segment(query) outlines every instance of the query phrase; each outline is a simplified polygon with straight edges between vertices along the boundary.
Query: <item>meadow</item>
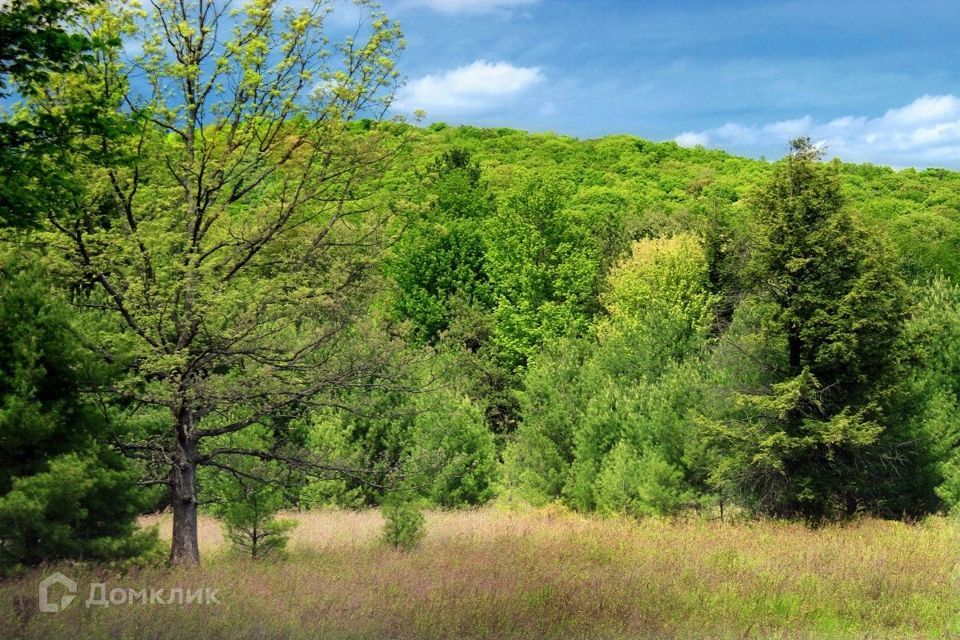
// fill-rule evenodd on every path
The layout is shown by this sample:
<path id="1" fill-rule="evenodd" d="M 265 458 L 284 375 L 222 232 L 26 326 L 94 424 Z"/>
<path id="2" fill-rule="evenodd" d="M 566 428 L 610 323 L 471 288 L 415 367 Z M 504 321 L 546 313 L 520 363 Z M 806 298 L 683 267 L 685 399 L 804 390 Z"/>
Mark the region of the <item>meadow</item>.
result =
<path id="1" fill-rule="evenodd" d="M 915 525 L 870 519 L 813 529 L 794 523 L 767 521 L 722 522 L 699 519 L 643 519 L 587 517 L 556 508 L 539 510 L 490 508 L 428 513 L 426 539 L 412 552 L 400 552 L 379 542 L 382 519 L 377 511 L 329 510 L 284 514 L 298 521 L 285 559 L 252 562 L 230 552 L 214 519 L 201 520 L 200 542 L 205 558 L 201 568 L 143 568 L 120 571 L 71 565 L 41 568 L 0 583 L 0 636 L 22 638 L 480 638 L 923 638 L 960 636 L 960 525 L 938 516 Z M 108 588 L 217 589 L 216 604 L 82 606 L 91 583 L 104 583 Z M 79 583 L 77 601 L 58 614 L 37 613 L 36 606 L 16 606 L 36 598 L 38 582 L 56 568 Z M 169 516 L 147 518 L 143 523 L 160 525 L 161 537 L 169 536 Z"/>

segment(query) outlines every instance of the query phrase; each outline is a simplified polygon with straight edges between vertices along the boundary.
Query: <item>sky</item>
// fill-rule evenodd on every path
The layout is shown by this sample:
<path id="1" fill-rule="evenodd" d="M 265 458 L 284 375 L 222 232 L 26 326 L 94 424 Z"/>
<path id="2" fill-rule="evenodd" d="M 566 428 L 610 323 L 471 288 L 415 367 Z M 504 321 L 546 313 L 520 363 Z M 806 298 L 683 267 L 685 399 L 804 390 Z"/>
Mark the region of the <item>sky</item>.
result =
<path id="1" fill-rule="evenodd" d="M 766 0 L 384 0 L 386 12 L 401 23 L 408 43 L 398 65 L 406 80 L 393 109 L 408 116 L 422 108 L 427 121 L 548 131 L 584 138 L 623 133 L 654 140 L 674 140 L 684 146 L 702 145 L 752 157 L 778 158 L 786 153 L 788 139 L 805 134 L 844 160 L 895 166 L 960 168 L 960 0 Z"/>

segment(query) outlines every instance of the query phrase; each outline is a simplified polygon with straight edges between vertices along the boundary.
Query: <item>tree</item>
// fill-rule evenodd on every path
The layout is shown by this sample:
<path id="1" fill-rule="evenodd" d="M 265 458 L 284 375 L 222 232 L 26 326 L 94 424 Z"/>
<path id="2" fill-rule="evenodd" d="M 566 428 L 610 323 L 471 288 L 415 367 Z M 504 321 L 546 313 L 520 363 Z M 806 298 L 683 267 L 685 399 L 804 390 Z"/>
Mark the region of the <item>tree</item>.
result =
<path id="1" fill-rule="evenodd" d="M 136 530 L 136 518 L 144 504 L 134 469 L 105 445 L 114 426 L 95 404 L 93 392 L 106 374 L 82 349 L 71 326 L 69 308 L 48 284 L 45 272 L 27 258 L 5 255 L 0 266 L 0 443 L 0 574 L 20 567 L 68 558 L 115 560 L 137 555 L 152 545 L 151 535 Z"/>
<path id="2" fill-rule="evenodd" d="M 497 214 L 488 220 L 487 232 L 486 268 L 492 283 L 496 303 L 494 337 L 505 361 L 512 367 L 521 367 L 546 341 L 567 334 L 583 336 L 600 307 L 599 293 L 606 270 L 621 251 L 622 231 L 619 211 L 606 201 L 595 207 L 588 194 L 582 201 L 574 198 L 573 185 L 555 176 L 523 176 L 500 202 Z"/>
<path id="3" fill-rule="evenodd" d="M 126 376 L 112 387 L 114 402 L 154 417 L 137 437 L 117 443 L 127 455 L 143 460 L 153 475 L 148 480 L 168 487 L 174 520 L 170 560 L 175 564 L 199 563 L 197 537 L 198 467 L 215 463 L 227 468 L 238 455 L 284 461 L 311 469 L 330 468 L 288 452 L 232 446 L 223 439 L 342 388 L 381 384 L 382 361 L 392 349 L 369 333 L 364 350 L 355 349 L 356 322 L 372 289 L 368 275 L 382 247 L 389 211 L 376 186 L 403 141 L 385 125 L 352 126 L 354 118 L 380 119 L 390 102 L 397 77 L 392 59 L 403 43 L 397 26 L 365 1 L 357 1 L 361 16 L 356 36 L 330 45 L 322 28 L 333 4 L 322 0 L 292 7 L 273 0 L 256 0 L 233 12 L 228 2 L 208 0 L 190 4 L 161 0 L 133 24 L 146 24 L 140 61 L 150 93 L 141 95 L 123 81 L 124 67 L 115 52 L 96 59 L 85 91 L 97 87 L 104 101 L 126 110 L 139 128 L 120 142 L 103 138 L 99 142 L 127 161 L 121 165 L 87 166 L 90 187 L 71 212 L 50 211 L 51 245 L 61 260 L 62 277 L 86 284 L 91 343 L 104 358 L 124 364 Z M 100 16 L 94 30 L 118 33 L 117 14 Z M 67 104 L 81 87 L 68 85 L 51 98 Z"/>
<path id="4" fill-rule="evenodd" d="M 102 447 L 87 449 L 51 457 L 38 473 L 14 478 L 11 489 L 0 497 L 0 573 L 60 560 L 120 561 L 141 556 L 158 544 L 156 530 L 139 530 L 135 521 L 144 505 L 143 496 L 136 482 L 136 472 L 128 467 L 122 457 Z"/>
<path id="5" fill-rule="evenodd" d="M 445 390 L 426 395 L 420 402 L 412 431 L 408 464 L 410 477 L 415 477 L 419 469 L 422 477 L 416 481 L 418 490 L 434 504 L 449 508 L 483 504 L 494 496 L 494 483 L 497 478 L 497 458 L 493 438 L 483 419 L 482 413 L 467 399 Z"/>
<path id="6" fill-rule="evenodd" d="M 674 512 L 704 490 L 697 469 L 692 469 L 687 456 L 697 438 L 687 414 L 700 398 L 698 367 L 713 318 L 714 297 L 708 293 L 708 266 L 705 250 L 696 236 L 683 235 L 670 238 L 651 238 L 635 243 L 631 255 L 610 270 L 602 300 L 609 315 L 597 323 L 595 340 L 565 340 L 531 359 L 522 396 L 523 422 L 505 455 L 507 476 L 524 497 L 539 502 L 560 498 L 577 509 L 636 515 Z"/>
<path id="7" fill-rule="evenodd" d="M 688 496 L 682 472 L 675 466 L 668 463 L 656 452 L 651 450 L 641 457 L 626 441 L 621 440 L 604 458 L 593 488 L 597 511 L 604 514 L 623 514 L 636 517 L 677 512 L 685 503 Z"/>
<path id="8" fill-rule="evenodd" d="M 323 407 L 312 412 L 307 419 L 309 436 L 307 446 L 317 458 L 336 462 L 341 468 L 363 470 L 343 477 L 312 478 L 305 496 L 308 502 L 332 503 L 349 507 L 378 505 L 385 491 L 399 480 L 411 447 L 411 439 L 417 412 L 411 403 L 408 392 L 392 389 L 359 388 L 338 394 L 338 406 Z"/>
<path id="9" fill-rule="evenodd" d="M 583 420 L 592 387 L 584 382 L 593 371 L 584 367 L 591 354 L 593 345 L 582 339 L 562 338 L 547 343 L 542 351 L 531 358 L 523 378 L 523 387 L 518 392 L 521 420 L 512 439 L 504 450 L 504 474 L 507 486 L 525 500 L 537 506 L 561 499 L 573 459 L 574 431 Z"/>
<path id="10" fill-rule="evenodd" d="M 331 503 L 349 507 L 382 504 L 386 492 L 401 481 L 408 492 L 416 492 L 436 505 L 447 507 L 482 504 L 493 497 L 493 485 L 497 477 L 497 461 L 494 441 L 479 409 L 465 397 L 448 387 L 430 388 L 427 382 L 417 382 L 418 394 L 364 392 L 362 401 L 350 402 L 357 409 L 316 411 L 311 417 L 309 446 L 323 459 L 337 461 L 342 467 L 365 470 L 352 478 L 337 478 L 310 482 L 302 495 L 307 503 Z"/>
<path id="11" fill-rule="evenodd" d="M 0 13 L 0 79 L 2 83 L 2 97 L 9 97 L 17 85 L 37 83 L 42 84 L 51 72 L 61 72 L 73 68 L 80 63 L 83 55 L 91 50 L 94 43 L 82 33 L 71 28 L 88 3 L 63 0 L 15 0 Z"/>
<path id="12" fill-rule="evenodd" d="M 227 470 L 219 472 L 213 482 L 212 492 L 215 496 L 213 512 L 220 519 L 227 538 L 235 549 L 255 560 L 282 554 L 288 541 L 290 531 L 297 526 L 297 521 L 276 519 L 276 514 L 290 503 L 281 477 L 282 473 L 279 463 L 272 461 L 262 461 L 246 457 L 233 463 Z"/>
<path id="13" fill-rule="evenodd" d="M 606 290 L 601 298 L 609 315 L 597 325 L 598 343 L 581 379 L 590 387 L 583 418 L 573 433 L 573 461 L 565 492 L 573 505 L 581 509 L 600 508 L 599 498 L 612 486 L 608 480 L 640 467 L 642 473 L 633 479 L 632 513 L 673 511 L 694 496 L 694 470 L 689 468 L 684 457 L 697 436 L 687 414 L 700 398 L 699 360 L 707 344 L 716 298 L 709 293 L 709 269 L 705 248 L 698 237 L 686 234 L 665 238 L 647 238 L 634 244 L 631 255 L 616 265 L 608 276 Z M 619 443 L 624 444 L 615 457 L 610 457 Z"/>
<path id="14" fill-rule="evenodd" d="M 903 474 L 897 492 L 912 509 L 932 511 L 945 507 L 954 512 L 960 510 L 960 287 L 941 274 L 925 284 L 915 284 L 912 288 L 914 303 L 905 325 L 899 350 L 903 356 L 898 376 L 901 388 L 893 408 L 892 418 L 902 424 L 911 438 L 912 446 L 903 453 L 909 463 L 909 473 Z"/>
<path id="15" fill-rule="evenodd" d="M 616 265 L 608 276 L 608 288 L 601 297 L 610 319 L 599 326 L 600 334 L 615 334 L 638 328 L 643 331 L 634 338 L 648 337 L 652 343 L 634 346 L 634 352 L 642 345 L 643 369 L 654 374 L 669 360 L 680 362 L 698 350 L 707 336 L 714 319 L 713 312 L 718 299 L 709 293 L 709 267 L 704 247 L 700 239 L 690 234 L 682 234 L 667 238 L 650 238 L 635 243 L 630 256 Z"/>
<path id="16" fill-rule="evenodd" d="M 115 119 L 97 100 L 85 99 L 58 111 L 35 111 L 14 102 L 0 122 L 0 227 L 34 227 L 44 210 L 64 192 L 75 188 L 62 166 L 77 138 L 93 131 L 108 134 Z M 50 78 L 79 70 L 95 53 L 110 44 L 92 37 L 79 28 L 84 13 L 97 3 L 84 0 L 14 0 L 0 12 L 0 99 L 37 96 L 48 85 Z"/>
<path id="17" fill-rule="evenodd" d="M 713 425 L 712 441 L 724 453 L 713 475 L 715 482 L 754 511 L 777 516 L 800 516 L 813 520 L 853 514 L 862 509 L 883 510 L 883 487 L 896 463 L 882 445 L 899 445 L 893 431 L 887 431 L 883 407 L 895 359 L 894 350 L 904 314 L 903 284 L 896 272 L 896 262 L 880 239 L 869 234 L 844 207 L 837 168 L 819 163 L 819 151 L 806 140 L 795 140 L 789 156 L 778 164 L 770 181 L 754 198 L 753 206 L 758 226 L 757 242 L 746 271 L 754 299 L 746 303 L 762 309 L 755 331 L 772 335 L 778 346 L 753 363 L 768 372 L 760 388 L 734 388 L 736 410 Z"/>
<path id="18" fill-rule="evenodd" d="M 435 161 L 427 177 L 427 189 L 435 201 L 421 219 L 415 220 L 397 245 L 389 270 L 399 289 L 396 304 L 398 315 L 413 322 L 417 339 L 432 343 L 448 328 L 458 304 L 477 305 L 483 309 L 491 306 L 489 286 L 484 264 L 483 223 L 493 213 L 493 199 L 481 180 L 480 168 L 471 159 L 470 153 L 461 148 L 442 153 Z"/>
<path id="19" fill-rule="evenodd" d="M 382 537 L 384 542 L 401 551 L 408 552 L 416 548 L 422 540 L 426 533 L 425 529 L 426 519 L 418 500 L 414 497 L 399 493 L 387 495 L 382 511 L 384 522 Z"/>

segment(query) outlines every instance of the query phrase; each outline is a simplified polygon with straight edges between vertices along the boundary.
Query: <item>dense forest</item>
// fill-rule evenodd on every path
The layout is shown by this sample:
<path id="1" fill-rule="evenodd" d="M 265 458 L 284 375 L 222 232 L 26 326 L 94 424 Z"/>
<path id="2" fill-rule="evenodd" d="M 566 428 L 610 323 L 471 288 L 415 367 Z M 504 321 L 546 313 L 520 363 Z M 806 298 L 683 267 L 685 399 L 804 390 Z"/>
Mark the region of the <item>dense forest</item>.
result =
<path id="1" fill-rule="evenodd" d="M 62 558 L 117 561 L 155 553 L 156 534 L 136 527 L 138 515 L 168 509 L 173 513 L 172 563 L 198 563 L 197 514 L 216 515 L 236 544 L 256 555 L 283 545 L 281 510 L 384 505 L 399 545 L 415 539 L 423 505 L 452 509 L 502 500 L 629 516 L 776 517 L 817 524 L 868 515 L 913 521 L 960 505 L 960 173 L 829 162 L 809 139 L 783 140 L 784 158 L 767 162 L 620 135 L 591 140 L 510 130 L 409 122 L 389 116 L 403 40 L 398 26 L 366 2 L 357 36 L 333 43 L 324 37 L 325 2 L 299 10 L 257 0 L 232 12 L 219 3 L 90 4 L 44 0 L 29 10 L 6 12 L 0 23 L 0 71 L 6 103 L 0 134 L 0 562 L 3 572 Z"/>

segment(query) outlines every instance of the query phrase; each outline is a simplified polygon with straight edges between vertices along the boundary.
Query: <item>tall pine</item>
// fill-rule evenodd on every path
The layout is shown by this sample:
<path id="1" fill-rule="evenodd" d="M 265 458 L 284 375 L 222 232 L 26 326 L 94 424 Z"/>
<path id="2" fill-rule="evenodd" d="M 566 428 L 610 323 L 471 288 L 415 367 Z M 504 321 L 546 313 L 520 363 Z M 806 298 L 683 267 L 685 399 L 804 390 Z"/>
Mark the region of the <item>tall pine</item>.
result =
<path id="1" fill-rule="evenodd" d="M 756 194 L 752 204 L 758 228 L 745 279 L 749 287 L 742 305 L 755 309 L 754 343 L 763 342 L 768 347 L 750 354 L 749 366 L 762 368 L 763 375 L 750 377 L 754 384 L 735 387 L 733 408 L 709 428 L 709 439 L 721 453 L 713 477 L 720 488 L 756 513 L 818 520 L 849 516 L 861 511 L 880 513 L 893 510 L 887 485 L 898 476 L 897 435 L 887 428 L 884 411 L 895 362 L 894 349 L 904 314 L 904 287 L 891 256 L 880 239 L 870 234 L 844 206 L 837 165 L 822 164 L 819 151 L 808 139 L 793 140 L 789 156 L 776 165 L 771 181 Z"/>

